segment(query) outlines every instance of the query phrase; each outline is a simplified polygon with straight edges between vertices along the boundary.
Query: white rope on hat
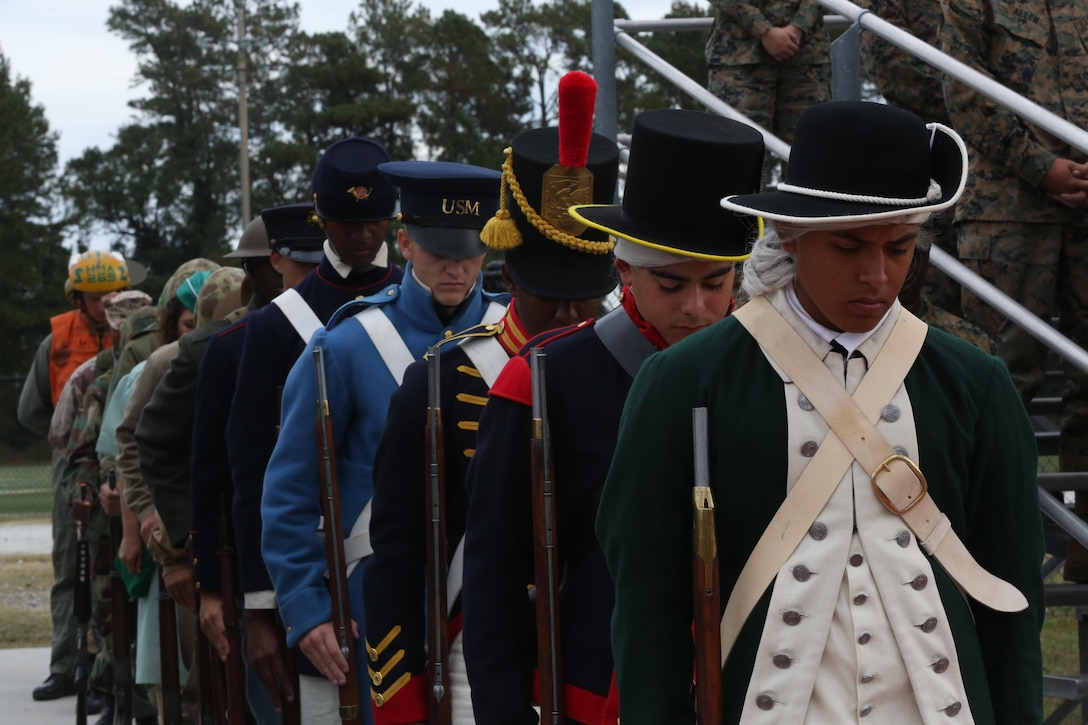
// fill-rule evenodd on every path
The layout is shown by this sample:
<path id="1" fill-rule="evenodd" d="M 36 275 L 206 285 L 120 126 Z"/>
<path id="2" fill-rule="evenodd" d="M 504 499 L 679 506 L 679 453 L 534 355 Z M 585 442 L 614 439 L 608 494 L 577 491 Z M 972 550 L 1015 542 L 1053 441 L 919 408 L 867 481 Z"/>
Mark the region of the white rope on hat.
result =
<path id="1" fill-rule="evenodd" d="M 821 198 L 859 203 L 884 204 L 895 206 L 914 206 L 938 201 L 942 197 L 941 185 L 932 178 L 926 196 L 908 199 L 865 195 L 858 195 L 841 192 L 829 191 L 798 186 L 786 183 L 778 183 L 777 190 L 779 191 Z"/>

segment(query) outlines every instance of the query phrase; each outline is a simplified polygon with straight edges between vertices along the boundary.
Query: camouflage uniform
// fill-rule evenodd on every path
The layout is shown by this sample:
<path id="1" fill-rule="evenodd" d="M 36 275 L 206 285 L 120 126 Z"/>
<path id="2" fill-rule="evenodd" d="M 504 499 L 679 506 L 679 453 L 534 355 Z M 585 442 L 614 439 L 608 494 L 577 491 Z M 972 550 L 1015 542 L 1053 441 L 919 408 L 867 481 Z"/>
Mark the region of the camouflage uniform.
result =
<path id="1" fill-rule="evenodd" d="M 1070 209 L 1050 199 L 1039 186 L 1049 168 L 1060 157 L 1083 163 L 1085 157 L 1044 131 L 1025 124 L 1012 113 L 950 78 L 944 85 L 947 108 L 955 126 L 973 150 L 967 186 L 956 212 L 960 258 L 965 264 L 1045 320 L 1059 315 L 1059 329 L 1081 347 L 1088 345 L 1088 213 L 1085 208 Z M 944 23 L 941 34 L 942 49 L 1054 113 L 1078 124 L 1088 117 L 1088 52 L 1082 39 L 1088 36 L 1088 6 L 1081 0 L 942 0 Z M 1032 337 L 966 292 L 963 298 L 965 315 L 993 336 L 1025 402 L 1038 392 L 1043 379 L 1047 350 Z M 1088 376 L 1067 364 L 1060 460 L 1062 470 L 1088 470 Z M 1066 578 L 1088 582 L 1088 554 L 1078 546 L 1067 563 Z M 1077 509 L 1083 519 L 1088 513 L 1088 497 L 1079 495 Z"/>
<path id="2" fill-rule="evenodd" d="M 801 113 L 811 105 L 830 100 L 830 44 L 822 18 L 826 11 L 816 0 L 752 0 L 748 3 L 729 0 L 710 0 L 717 13 L 706 46 L 709 90 L 737 110 L 787 142 L 792 140 L 794 127 Z M 798 52 L 786 61 L 778 62 L 763 48 L 760 38 L 770 29 L 793 24 L 803 31 L 804 37 Z"/>
<path id="3" fill-rule="evenodd" d="M 866 74 L 889 104 L 913 112 L 925 121 L 952 126 L 943 100 L 942 73 L 928 64 L 869 31 L 861 35 L 862 62 Z M 862 0 L 860 4 L 882 18 L 934 47 L 938 46 L 942 17 L 940 0 Z M 962 314 L 959 285 L 938 270 L 930 268 L 924 293 L 934 305 L 949 311 L 955 316 Z M 954 207 L 932 217 L 922 228 L 938 247 L 953 256 L 957 255 Z"/>

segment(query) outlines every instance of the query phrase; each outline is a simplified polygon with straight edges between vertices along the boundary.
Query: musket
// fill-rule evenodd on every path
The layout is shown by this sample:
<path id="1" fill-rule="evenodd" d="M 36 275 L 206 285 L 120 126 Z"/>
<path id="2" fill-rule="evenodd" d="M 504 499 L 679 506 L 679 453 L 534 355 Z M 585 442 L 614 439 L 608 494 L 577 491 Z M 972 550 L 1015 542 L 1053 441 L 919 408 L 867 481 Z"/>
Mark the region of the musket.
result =
<path id="1" fill-rule="evenodd" d="M 212 649 L 206 635 L 201 628 L 197 626 L 194 656 L 199 685 L 198 700 L 200 725 L 218 725 L 221 720 L 218 715 L 222 710 L 222 705 L 224 698 L 218 657 L 214 658 L 213 663 Z M 200 593 L 198 589 L 197 593 L 198 611 L 199 609 Z"/>
<path id="2" fill-rule="evenodd" d="M 241 628 L 236 596 L 235 578 L 235 549 L 233 545 L 233 532 L 231 527 L 229 498 L 227 492 L 220 492 L 218 532 L 219 545 L 217 555 L 220 567 L 220 594 L 222 602 L 225 635 L 229 646 L 229 652 L 225 667 L 225 707 L 226 721 L 231 724 L 246 722 L 244 667 L 241 649 L 242 645 Z M 213 661 L 218 662 L 213 656 Z"/>
<path id="3" fill-rule="evenodd" d="M 557 544 L 556 509 L 546 399 L 545 368 L 545 353 L 540 347 L 534 347 L 530 352 L 530 363 L 532 406 L 532 438 L 531 451 L 537 643 L 537 650 L 540 692 L 541 722 L 556 725 L 564 722 L 563 685 L 561 661 L 561 637 L 559 615 L 559 564 Z"/>
<path id="4" fill-rule="evenodd" d="M 721 683 L 722 679 L 720 633 L 720 593 L 713 494 L 710 486 L 707 435 L 707 408 L 701 407 L 692 409 L 694 453 L 693 520 L 693 596 L 694 608 L 695 680 L 697 720 L 700 725 L 718 725 L 722 720 Z"/>
<path id="5" fill-rule="evenodd" d="M 82 510 L 76 520 L 77 536 L 77 579 L 74 595 L 74 613 L 76 621 L 76 645 L 77 659 L 74 675 L 77 699 L 76 712 L 77 725 L 87 725 L 87 701 L 90 670 L 90 656 L 88 650 L 88 632 L 91 613 L 91 568 L 88 529 L 88 514 Z M 81 501 L 86 501 L 87 483 L 79 483 Z"/>
<path id="6" fill-rule="evenodd" d="M 289 701 L 281 695 L 281 725 L 301 725 L 301 714 L 299 693 L 300 689 L 299 676 L 295 650 L 286 645 L 286 633 L 283 627 L 279 624 L 280 640 L 280 650 L 283 655 L 283 662 L 288 677 L 291 681 L 295 698 Z M 283 386 L 281 385 L 275 388 L 276 413 L 275 438 L 279 439 Z"/>
<path id="7" fill-rule="evenodd" d="M 440 392 L 440 347 L 432 346 L 428 351 L 428 408 L 425 432 L 427 484 L 425 488 L 426 508 L 430 518 L 426 531 L 426 561 L 428 581 L 428 642 L 429 724 L 434 725 L 450 725 L 452 721 L 451 695 L 450 691 L 447 583 L 447 556 L 445 520 L 444 437 Z"/>
<path id="8" fill-rule="evenodd" d="M 322 507 L 329 585 L 332 607 L 332 619 L 340 651 L 348 663 L 349 669 L 345 677 L 345 683 L 339 687 L 339 715 L 342 721 L 361 724 L 360 691 L 356 668 L 350 606 L 345 565 L 344 540 L 340 516 L 339 491 L 332 421 L 329 412 L 323 355 L 323 348 L 316 346 L 313 350 L 313 356 L 317 397 L 316 404 L 317 412 L 316 421 L 320 476 L 323 492 Z"/>
<path id="9" fill-rule="evenodd" d="M 159 618 L 161 685 L 163 716 L 163 725 L 181 725 L 180 677 L 178 659 L 178 635 L 175 604 L 166 587 L 160 566 L 158 573 L 158 581 L 159 589 L 157 602 Z"/>
<path id="10" fill-rule="evenodd" d="M 119 572 L 116 567 L 111 565 L 110 570 L 111 622 L 111 633 L 113 656 L 114 725 L 129 725 L 132 719 L 133 689 L 133 667 L 131 649 L 134 630 L 132 618 L 132 607 L 130 597 Z M 113 558 L 120 546 L 123 537 L 121 516 L 111 516 L 109 520 L 110 560 L 112 565 Z M 108 483 L 111 491 L 116 490 L 116 470 L 111 468 L 108 475 Z"/>

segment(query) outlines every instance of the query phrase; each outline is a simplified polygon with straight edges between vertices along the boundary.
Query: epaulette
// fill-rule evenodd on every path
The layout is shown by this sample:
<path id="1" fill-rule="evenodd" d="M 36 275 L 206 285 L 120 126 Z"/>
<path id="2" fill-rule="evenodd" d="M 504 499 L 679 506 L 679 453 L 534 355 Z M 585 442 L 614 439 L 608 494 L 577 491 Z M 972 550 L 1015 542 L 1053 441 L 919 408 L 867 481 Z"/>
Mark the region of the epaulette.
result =
<path id="1" fill-rule="evenodd" d="M 345 319 L 352 317 L 367 308 L 387 304 L 399 298 L 401 286 L 394 284 L 374 294 L 348 301 L 336 310 L 325 325 L 325 330 L 331 330 Z"/>
<path id="2" fill-rule="evenodd" d="M 498 333 L 501 326 L 497 323 L 479 323 L 479 324 L 461 331 L 436 343 L 436 346 L 442 346 L 452 342 L 459 343 L 466 340 L 489 337 L 495 337 Z"/>
<path id="3" fill-rule="evenodd" d="M 531 388 L 529 354 L 532 348 L 546 345 L 552 342 L 566 337 L 592 324 L 595 321 L 591 318 L 575 325 L 548 331 L 540 334 L 529 340 L 516 357 L 509 361 L 489 391 L 489 396 L 505 398 L 527 406 L 531 405 Z"/>
<path id="4" fill-rule="evenodd" d="M 595 318 L 589 318 L 577 324 L 545 331 L 530 339 L 521 349 L 518 354 L 523 357 L 528 357 L 532 348 L 536 347 L 545 346 L 555 341 L 566 337 L 584 328 L 594 324 Z"/>

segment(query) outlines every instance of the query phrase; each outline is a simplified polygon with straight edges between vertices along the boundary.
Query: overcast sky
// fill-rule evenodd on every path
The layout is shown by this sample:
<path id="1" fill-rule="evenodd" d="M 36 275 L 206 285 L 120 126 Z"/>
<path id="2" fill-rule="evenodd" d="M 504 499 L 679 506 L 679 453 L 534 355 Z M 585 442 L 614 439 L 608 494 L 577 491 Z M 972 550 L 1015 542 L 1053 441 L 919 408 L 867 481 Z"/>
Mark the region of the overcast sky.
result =
<path id="1" fill-rule="evenodd" d="M 108 148 L 112 143 L 112 133 L 132 115 L 125 103 L 133 97 L 132 80 L 135 74 L 135 59 L 122 40 L 107 30 L 106 23 L 111 0 L 0 0 L 0 51 L 8 59 L 14 76 L 30 79 L 34 102 L 43 106 L 51 128 L 60 133 L 59 150 L 61 163 L 82 153 L 85 148 L 93 146 Z M 358 4 L 353 0 L 300 0 L 302 29 L 312 32 L 344 28 L 349 14 Z M 451 7 L 477 20 L 479 13 L 497 7 L 497 0 L 424 0 L 423 4 L 437 13 Z M 628 0 L 623 3 L 632 19 L 655 19 L 663 17 L 670 7 L 670 0 Z"/>

